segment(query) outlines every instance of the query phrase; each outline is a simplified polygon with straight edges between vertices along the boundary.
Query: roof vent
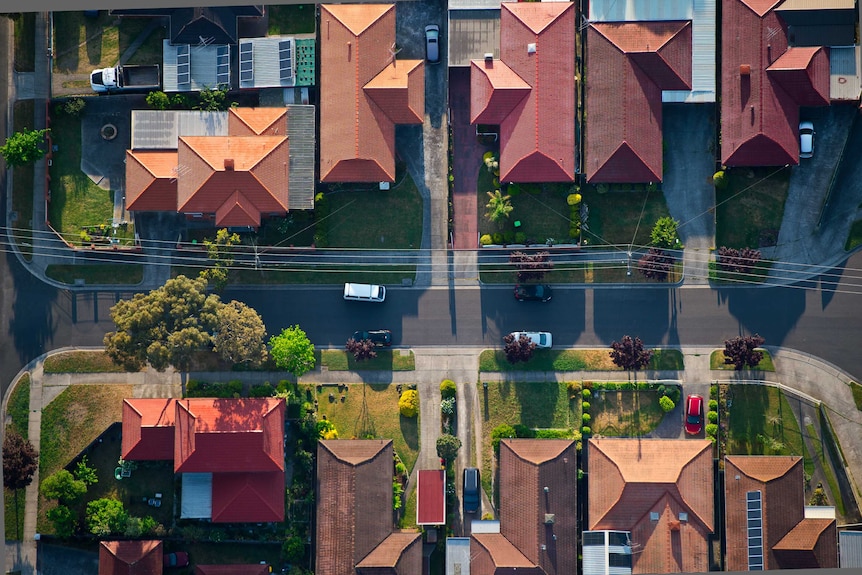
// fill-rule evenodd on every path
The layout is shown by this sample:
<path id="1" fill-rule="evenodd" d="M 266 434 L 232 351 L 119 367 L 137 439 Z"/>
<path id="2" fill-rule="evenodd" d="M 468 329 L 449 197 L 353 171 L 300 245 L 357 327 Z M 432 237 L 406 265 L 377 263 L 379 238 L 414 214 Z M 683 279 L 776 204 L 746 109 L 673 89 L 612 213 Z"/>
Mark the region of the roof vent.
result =
<path id="1" fill-rule="evenodd" d="M 546 545 L 545 544 L 541 544 L 540 547 L 541 551 L 546 551 L 547 549 Z"/>
<path id="2" fill-rule="evenodd" d="M 226 158 L 224 161 L 224 169 L 227 171 L 233 171 L 235 166 L 234 159 L 232 158 Z"/>
<path id="3" fill-rule="evenodd" d="M 670 522 L 669 527 L 671 531 L 680 531 L 680 522 L 678 521 L 674 521 Z"/>
<path id="4" fill-rule="evenodd" d="M 555 514 L 547 513 L 544 516 L 544 524 L 549 525 L 553 525 L 555 522 Z"/>
<path id="5" fill-rule="evenodd" d="M 740 75 L 743 76 L 750 76 L 751 74 L 751 65 L 749 64 L 741 64 L 740 67 Z"/>
<path id="6" fill-rule="evenodd" d="M 528 43 L 527 46 L 527 52 L 528 54 L 532 54 L 536 53 L 536 44 L 534 43 Z"/>
<path id="7" fill-rule="evenodd" d="M 657 512 L 650 512 L 650 521 L 653 522 L 658 522 L 659 518 L 659 513 Z"/>
<path id="8" fill-rule="evenodd" d="M 680 522 L 687 522 L 688 520 L 688 513 L 686 512 L 680 512 L 678 517 Z"/>

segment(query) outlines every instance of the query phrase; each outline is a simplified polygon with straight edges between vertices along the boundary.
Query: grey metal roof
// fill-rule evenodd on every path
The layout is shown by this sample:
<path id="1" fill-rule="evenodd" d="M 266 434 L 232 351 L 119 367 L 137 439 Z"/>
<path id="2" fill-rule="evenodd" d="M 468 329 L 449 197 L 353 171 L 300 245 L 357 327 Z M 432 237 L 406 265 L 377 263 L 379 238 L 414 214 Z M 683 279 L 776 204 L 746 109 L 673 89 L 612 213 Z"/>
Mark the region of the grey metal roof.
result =
<path id="1" fill-rule="evenodd" d="M 206 88 L 214 88 L 222 84 L 230 85 L 230 45 L 172 45 L 167 38 L 163 42 L 163 91 L 168 92 L 176 92 L 199 91 Z M 185 83 L 181 77 L 185 74 L 184 61 L 186 52 L 188 56 L 188 76 L 189 82 Z"/>
<path id="2" fill-rule="evenodd" d="M 663 91 L 662 102 L 706 103 L 716 101 L 716 0 L 663 0 L 659 2 L 652 0 L 591 0 L 589 10 L 589 21 L 594 22 L 672 21 L 688 20 L 692 22 L 692 91 Z"/>
<path id="3" fill-rule="evenodd" d="M 309 210 L 314 208 L 315 173 L 315 107 L 310 105 L 287 105 L 288 145 L 290 157 L 288 174 L 289 210 Z"/>
<path id="4" fill-rule="evenodd" d="M 448 62 L 450 67 L 458 67 L 469 66 L 472 59 L 482 59 L 486 53 L 493 53 L 495 58 L 500 58 L 500 8 L 496 9 L 449 11 L 448 42 Z"/>
<path id="5" fill-rule="evenodd" d="M 862 568 L 862 532 L 850 531 L 839 531 L 839 564 L 840 568 Z"/>
<path id="6" fill-rule="evenodd" d="M 446 575 L 470 575 L 470 537 L 447 537 L 446 542 Z"/>
<path id="7" fill-rule="evenodd" d="M 862 91 L 862 79 L 860 75 L 860 63 L 862 59 L 860 46 L 830 47 L 830 99 L 835 100 L 858 100 Z"/>
<path id="8" fill-rule="evenodd" d="M 786 0 L 781 5 L 776 8 L 777 11 L 804 10 L 853 10 L 855 6 L 855 0 Z"/>
<path id="9" fill-rule="evenodd" d="M 449 0 L 448 6 L 450 13 L 453 11 L 464 10 L 487 9 L 500 9 L 501 0 Z"/>
<path id="10" fill-rule="evenodd" d="M 245 38 L 239 40 L 240 60 L 240 71 L 239 84 L 241 88 L 291 87 L 295 85 L 295 75 L 296 63 L 294 38 L 286 36 L 267 36 L 269 37 Z M 285 52 L 281 47 L 284 42 L 289 46 L 289 62 L 283 62 L 279 55 Z M 289 64 L 289 74 L 282 74 L 282 64 Z M 244 67 L 244 62 L 250 62 L 250 74 L 246 74 Z M 250 54 L 250 61 L 245 55 Z"/>
<path id="11" fill-rule="evenodd" d="M 132 110 L 131 123 L 131 149 L 163 149 L 176 150 L 178 146 L 178 136 L 228 136 L 228 112 Z"/>
<path id="12" fill-rule="evenodd" d="M 206 519 L 210 519 L 212 515 L 212 473 L 183 473 L 181 476 L 181 518 Z"/>

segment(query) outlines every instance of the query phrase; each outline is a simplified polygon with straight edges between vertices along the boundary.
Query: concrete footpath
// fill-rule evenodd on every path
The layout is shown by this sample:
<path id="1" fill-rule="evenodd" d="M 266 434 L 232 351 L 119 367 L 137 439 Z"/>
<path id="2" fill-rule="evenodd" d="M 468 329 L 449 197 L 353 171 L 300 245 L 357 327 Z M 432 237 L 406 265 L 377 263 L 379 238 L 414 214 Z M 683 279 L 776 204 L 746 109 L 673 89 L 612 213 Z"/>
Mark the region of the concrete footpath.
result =
<path id="1" fill-rule="evenodd" d="M 300 378 L 301 383 L 335 383 L 416 384 L 420 395 L 420 452 L 409 486 L 415 486 L 417 469 L 437 468 L 436 442 L 441 428 L 439 384 L 444 378 L 453 379 L 458 386 L 458 412 L 457 433 L 464 446 L 459 453 L 458 464 L 462 467 L 477 464 L 471 460 L 472 453 L 481 454 L 482 412 L 477 385 L 480 381 L 625 381 L 628 376 L 623 372 L 541 372 L 523 371 L 479 374 L 479 355 L 483 348 L 441 346 L 393 350 L 397 353 L 414 352 L 415 370 L 402 372 L 313 371 Z M 787 349 L 770 348 L 776 368 L 774 373 L 754 372 L 750 374 L 710 370 L 709 357 L 714 348 L 682 347 L 686 365 L 684 371 L 638 372 L 639 381 L 676 381 L 682 384 L 684 394 L 697 393 L 708 396 L 710 382 L 725 380 L 739 383 L 767 381 L 778 385 L 807 405 L 825 404 L 846 462 L 846 469 L 853 486 L 853 494 L 858 498 L 857 478 L 862 477 L 862 444 L 859 440 L 862 412 L 856 408 L 849 385 L 851 377 L 834 366 L 802 353 Z M 75 384 L 108 384 L 117 382 L 119 374 L 45 374 L 42 368 L 46 355 L 30 363 L 20 374 L 30 374 L 30 403 L 29 434 L 31 442 L 39 449 L 42 409 L 68 386 Z M 7 542 L 5 564 L 6 570 L 20 570 L 23 575 L 36 573 L 37 557 L 36 528 L 39 479 L 37 475 L 26 491 L 24 530 L 22 542 Z M 152 370 L 122 375 L 123 383 L 133 385 L 133 397 L 181 397 L 183 378 L 180 373 L 170 370 L 160 373 Z M 249 384 L 282 379 L 285 374 L 281 372 L 188 373 L 189 378 L 216 380 L 240 379 Z M 654 437 L 679 437 L 681 433 L 682 407 L 678 406 L 675 411 L 680 417 L 671 416 L 650 435 Z M 3 414 L 8 423 L 6 409 L 13 385 L 3 399 Z M 52 351 L 49 355 L 72 350 L 66 348 Z"/>

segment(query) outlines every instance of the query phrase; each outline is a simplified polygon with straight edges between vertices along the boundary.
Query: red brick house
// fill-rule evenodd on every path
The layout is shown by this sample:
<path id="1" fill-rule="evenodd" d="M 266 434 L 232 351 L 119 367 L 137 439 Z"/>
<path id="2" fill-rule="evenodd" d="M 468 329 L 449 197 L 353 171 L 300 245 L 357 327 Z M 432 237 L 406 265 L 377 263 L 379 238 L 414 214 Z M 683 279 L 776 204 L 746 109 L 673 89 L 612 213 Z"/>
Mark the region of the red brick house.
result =
<path id="1" fill-rule="evenodd" d="M 714 529 L 714 489 L 712 455 L 713 446 L 709 440 L 693 440 L 592 438 L 588 443 L 589 497 L 586 526 L 589 531 L 610 530 L 630 532 L 632 543 L 632 573 L 706 572 L 709 568 L 708 540 Z"/>
<path id="2" fill-rule="evenodd" d="M 101 541 L 99 547 L 99 575 L 161 575 L 163 571 L 163 549 L 161 541 L 153 540 L 125 540 L 123 541 Z"/>
<path id="3" fill-rule="evenodd" d="M 811 568 L 838 568 L 838 538 L 833 508 L 806 508 L 804 498 L 803 460 L 798 456 L 726 456 L 725 461 L 726 562 L 728 570 L 737 571 L 754 569 Z M 828 518 L 812 511 L 832 509 L 832 517 Z"/>
<path id="4" fill-rule="evenodd" d="M 422 538 L 419 532 L 395 530 L 392 511 L 393 449 L 391 440 L 323 440 L 318 443 L 317 466 L 316 573 L 320 575 L 415 575 L 422 572 Z"/>
<path id="5" fill-rule="evenodd" d="M 340 4 L 320 6 L 320 182 L 393 182 L 395 178 L 395 124 L 421 124 L 424 120 L 424 60 L 395 60 L 395 4 Z"/>
<path id="6" fill-rule="evenodd" d="M 587 115 L 585 172 L 589 183 L 642 183 L 663 181 L 663 167 L 662 90 L 690 90 L 692 86 L 692 26 L 690 21 L 642 21 L 625 23 L 609 22 L 591 23 L 587 29 L 587 64 L 586 105 Z"/>
<path id="7" fill-rule="evenodd" d="M 503 439 L 500 444 L 499 468 L 500 472 L 500 486 L 499 533 L 473 533 L 471 540 L 471 558 L 470 571 L 472 575 L 488 575 L 513 572 L 541 575 L 575 575 L 577 571 L 577 471 L 576 446 L 573 441 L 552 439 Z"/>
<path id="8" fill-rule="evenodd" d="M 800 106 L 829 106 L 830 72 L 828 49 L 821 47 L 789 47 L 788 42 L 788 26 L 776 10 L 782 0 L 728 0 L 722 4 L 722 36 L 721 153 L 722 163 L 728 166 L 776 166 L 799 163 L 799 145 L 798 130 Z"/>
<path id="9" fill-rule="evenodd" d="M 574 182 L 576 167 L 575 119 L 575 31 L 576 9 L 574 3 L 504 3 L 500 7 L 500 59 L 471 60 L 471 124 L 498 125 L 500 142 L 500 182 Z"/>

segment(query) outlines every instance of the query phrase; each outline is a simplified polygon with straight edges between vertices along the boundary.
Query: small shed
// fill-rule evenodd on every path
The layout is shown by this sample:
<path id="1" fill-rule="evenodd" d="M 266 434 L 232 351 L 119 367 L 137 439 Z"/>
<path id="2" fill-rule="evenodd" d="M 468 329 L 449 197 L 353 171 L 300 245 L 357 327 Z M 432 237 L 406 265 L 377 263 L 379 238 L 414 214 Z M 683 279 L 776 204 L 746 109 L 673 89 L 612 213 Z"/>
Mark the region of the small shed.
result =
<path id="1" fill-rule="evenodd" d="M 417 525 L 440 525 L 445 523 L 446 515 L 445 474 L 443 470 L 420 470 L 418 474 L 417 495 Z"/>

